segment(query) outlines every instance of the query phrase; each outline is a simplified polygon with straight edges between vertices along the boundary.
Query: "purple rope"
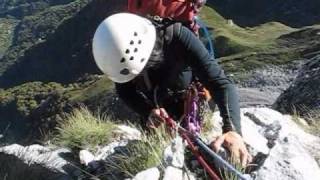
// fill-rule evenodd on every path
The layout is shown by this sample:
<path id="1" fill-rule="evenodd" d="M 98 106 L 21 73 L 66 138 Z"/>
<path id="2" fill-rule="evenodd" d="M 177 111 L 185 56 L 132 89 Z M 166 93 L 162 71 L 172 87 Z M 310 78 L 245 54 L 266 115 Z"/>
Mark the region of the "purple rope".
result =
<path id="1" fill-rule="evenodd" d="M 191 100 L 188 105 L 188 110 L 187 112 L 185 121 L 186 121 L 187 128 L 191 133 L 198 134 L 201 132 L 201 119 L 199 116 L 199 97 L 197 96 L 193 96 L 191 99 Z"/>

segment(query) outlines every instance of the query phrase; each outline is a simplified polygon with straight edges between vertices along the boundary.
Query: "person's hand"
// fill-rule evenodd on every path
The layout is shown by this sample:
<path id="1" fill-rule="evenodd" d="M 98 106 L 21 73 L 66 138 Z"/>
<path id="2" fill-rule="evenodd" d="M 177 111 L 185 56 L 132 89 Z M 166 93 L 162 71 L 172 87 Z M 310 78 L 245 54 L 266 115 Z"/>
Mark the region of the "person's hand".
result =
<path id="1" fill-rule="evenodd" d="M 168 118 L 169 117 L 168 114 L 164 108 L 155 108 L 154 110 L 153 108 L 148 117 L 147 123 L 147 127 L 152 128 L 156 128 L 160 126 L 164 121 L 165 123 L 165 118 Z"/>
<path id="2" fill-rule="evenodd" d="M 244 142 L 242 138 L 239 134 L 234 131 L 229 131 L 216 139 L 216 140 L 211 143 L 211 147 L 212 147 L 214 151 L 218 152 L 222 145 L 228 149 L 230 151 L 232 159 L 233 158 L 235 158 L 236 161 L 239 162 L 239 159 L 241 164 L 244 167 L 249 163 L 252 161 L 252 157 L 248 152 Z"/>

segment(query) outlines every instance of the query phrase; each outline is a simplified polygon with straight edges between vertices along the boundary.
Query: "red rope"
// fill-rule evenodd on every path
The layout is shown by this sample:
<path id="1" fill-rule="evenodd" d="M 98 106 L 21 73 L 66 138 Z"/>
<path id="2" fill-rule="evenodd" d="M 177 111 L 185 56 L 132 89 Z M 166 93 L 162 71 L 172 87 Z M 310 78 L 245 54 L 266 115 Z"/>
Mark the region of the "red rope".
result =
<path id="1" fill-rule="evenodd" d="M 206 171 L 208 173 L 212 180 L 221 180 L 220 178 L 212 169 L 201 155 L 198 150 L 194 145 L 189 137 L 184 133 L 182 133 L 182 137 L 186 140 L 189 146 L 189 147 L 194 155 L 195 155 L 198 161 L 201 165 Z"/>
<path id="2" fill-rule="evenodd" d="M 204 168 L 211 178 L 213 180 L 221 180 L 219 176 L 215 173 L 202 156 L 199 152 L 196 147 L 193 143 L 190 138 L 185 132 L 181 131 L 179 131 L 179 133 L 182 137 L 182 138 L 186 140 L 192 152 L 196 157 L 201 166 Z M 174 129 L 176 128 L 176 124 L 174 120 L 172 119 L 168 117 L 169 118 L 165 118 L 166 122 L 169 127 Z"/>

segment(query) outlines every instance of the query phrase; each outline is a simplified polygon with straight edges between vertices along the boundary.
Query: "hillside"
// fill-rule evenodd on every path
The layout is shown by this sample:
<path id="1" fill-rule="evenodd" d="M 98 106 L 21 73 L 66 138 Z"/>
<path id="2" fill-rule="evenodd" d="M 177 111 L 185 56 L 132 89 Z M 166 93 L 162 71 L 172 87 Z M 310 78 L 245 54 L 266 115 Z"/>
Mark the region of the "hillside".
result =
<path id="1" fill-rule="evenodd" d="M 40 12 L 48 8 L 48 7 L 62 4 L 66 4 L 76 0 L 1 0 L 0 3 L 0 17 L 7 17 L 9 16 L 13 17 L 17 19 L 22 19 L 23 17 L 32 15 L 38 12 Z"/>
<path id="2" fill-rule="evenodd" d="M 0 60 L 7 49 L 8 49 L 11 44 L 13 36 L 13 32 L 15 27 L 17 23 L 18 22 L 14 19 L 6 18 L 0 18 L 0 27 L 1 31 L 0 32 Z"/>
<path id="3" fill-rule="evenodd" d="M 21 21 L 16 29 L 16 33 L 11 46 L 0 61 L 1 65 L 0 74 L 0 87 L 7 87 L 16 85 L 31 81 L 40 81 L 49 82 L 53 81 L 66 83 L 74 81 L 80 77 L 87 73 L 99 73 L 92 58 L 91 47 L 91 39 L 97 25 L 109 14 L 115 11 L 123 8 L 123 3 L 120 1 L 109 2 L 100 0 L 95 1 L 87 0 L 78 0 L 65 5 L 52 6 L 44 11 L 31 16 L 27 16 Z M 112 8 L 109 4 L 113 4 Z"/>
<path id="4" fill-rule="evenodd" d="M 121 9 L 125 5 L 118 0 L 111 8 L 106 1 L 94 1 L 78 0 L 65 5 L 54 6 L 32 16 L 25 17 L 16 28 L 16 32 L 11 47 L 0 61 L 1 65 L 0 74 L 0 87 L 9 87 L 31 81 L 36 81 L 68 83 L 73 82 L 78 78 L 87 73 L 94 74 L 99 72 L 93 62 L 90 47 L 92 36 L 96 26 L 103 18 L 109 14 L 111 9 Z M 282 45 L 279 41 L 280 36 L 297 30 L 273 21 L 253 28 L 244 28 L 232 23 L 221 16 L 212 8 L 207 7 L 202 10 L 201 16 L 208 25 L 214 32 L 216 56 L 221 57 L 221 61 L 227 70 L 231 72 L 243 71 L 260 67 L 266 64 L 283 64 L 300 57 L 301 55 L 299 51 L 286 45 Z M 266 54 L 261 58 L 260 53 Z M 64 77 L 59 76 L 63 73 Z M 29 67 L 27 70 L 23 67 Z"/>
<path id="5" fill-rule="evenodd" d="M 12 44 L 13 38 L 13 37 L 17 35 L 13 35 L 16 28 L 16 26 L 24 17 L 29 16 L 35 15 L 35 14 L 45 10 L 53 6 L 64 4 L 66 4 L 75 0 L 0 0 L 0 30 L 1 28 L 0 35 L 0 59 L 1 59 L 8 47 Z"/>
<path id="6" fill-rule="evenodd" d="M 243 27 L 250 26 L 254 27 L 268 22 L 273 21 L 279 22 L 291 27 L 300 27 L 313 25 L 319 23 L 320 17 L 319 7 L 320 5 L 320 1 L 316 0 L 287 0 L 283 1 L 275 0 L 229 0 L 227 1 L 211 0 L 206 1 L 213 7 L 222 15 L 228 19 L 233 19 L 235 23 Z"/>
<path id="7" fill-rule="evenodd" d="M 96 75 L 100 73 L 94 62 L 91 51 L 91 40 L 96 27 L 106 16 L 123 10 L 126 4 L 126 0 L 76 0 L 72 1 L 43 1 L 48 4 L 44 9 L 37 11 L 31 11 L 27 16 L 9 15 L 10 9 L 21 8 L 22 4 L 17 1 L 2 1 L 2 6 L 7 14 L 2 18 L 4 23 L 10 25 L 4 26 L 8 33 L 1 33 L 4 40 L 2 44 L 4 55 L 0 60 L 0 117 L 3 130 L 10 121 L 17 122 L 22 122 L 19 127 L 29 123 L 31 127 L 38 126 L 45 129 L 49 129 L 54 126 L 56 121 L 61 118 L 61 113 L 70 111 L 73 107 L 83 103 L 93 108 L 100 106 L 107 106 L 111 102 L 107 102 L 105 95 L 112 87 L 109 80 Z M 319 40 L 312 35 L 319 31 L 319 26 L 314 26 L 299 28 L 293 28 L 278 22 L 270 22 L 253 27 L 242 27 L 235 21 L 229 20 L 221 15 L 218 7 L 213 8 L 210 0 L 208 6 L 202 10 L 201 16 L 214 36 L 215 52 L 228 74 L 234 74 L 235 79 L 246 79 L 250 71 L 270 65 L 285 65 L 297 60 L 308 58 L 319 51 Z M 42 1 L 28 1 L 27 4 L 38 3 Z M 114 98 L 111 90 L 108 98 Z M 121 102 L 114 103 L 120 106 Z"/>
<path id="8" fill-rule="evenodd" d="M 212 30 L 214 35 L 215 53 L 226 70 L 230 73 L 235 73 L 244 72 L 269 65 L 283 65 L 303 58 L 308 57 L 319 50 L 319 41 L 313 34 L 319 30 L 319 26 L 315 25 L 307 27 L 297 28 L 293 28 L 277 22 L 270 22 L 253 27 L 241 27 L 231 19 L 227 19 L 219 14 L 218 12 L 209 5 L 205 8 L 202 11 L 201 17 Z"/>
<path id="9" fill-rule="evenodd" d="M 126 129 L 121 132 L 118 128 L 125 124 L 138 123 L 140 118 L 123 104 L 115 92 L 113 83 L 99 71 L 93 59 L 91 47 L 93 35 L 99 23 L 107 16 L 125 9 L 127 0 L 0 0 L 0 158 L 4 163 L 0 168 L 0 178 L 11 179 L 25 175 L 34 179 L 48 178 L 53 179 L 91 179 L 95 177 L 110 179 L 110 174 L 117 179 L 125 174 L 132 178 L 141 171 L 151 167 L 164 179 L 169 180 L 178 178 L 167 176 L 163 165 L 178 161 L 191 170 L 198 171 L 197 166 L 184 159 L 185 154 L 180 154 L 178 160 L 173 157 L 161 159 L 167 152 L 162 143 L 168 145 L 169 140 L 142 134 L 146 139 L 132 138 L 130 133 L 141 135 L 138 129 L 133 131 Z M 238 88 L 241 110 L 243 136 L 250 152 L 254 157 L 253 166 L 242 171 L 258 179 L 268 180 L 277 177 L 281 179 L 299 179 L 307 180 L 320 176 L 319 134 L 320 124 L 319 106 L 320 44 L 320 1 L 316 0 L 231 0 L 225 1 L 207 0 L 207 5 L 201 10 L 200 17 L 206 24 L 214 42 L 215 56 L 224 69 L 228 77 L 234 80 Z M 112 159 L 118 148 L 122 152 L 130 152 L 127 160 L 122 158 L 125 172 L 119 176 L 115 175 L 112 168 L 102 167 L 102 177 L 97 167 L 104 163 L 117 162 Z M 204 122 L 203 135 L 207 138 L 220 133 L 222 122 L 218 111 L 208 115 L 209 123 Z M 84 162 L 78 155 L 80 149 L 97 150 Z M 203 176 L 203 171 L 199 171 L 190 177 Z M 178 143 L 172 142 L 172 154 Z M 183 178 L 182 169 L 178 170 L 179 177 Z M 275 110 L 292 115 L 284 115 Z M 36 143 L 41 145 L 30 145 Z"/>

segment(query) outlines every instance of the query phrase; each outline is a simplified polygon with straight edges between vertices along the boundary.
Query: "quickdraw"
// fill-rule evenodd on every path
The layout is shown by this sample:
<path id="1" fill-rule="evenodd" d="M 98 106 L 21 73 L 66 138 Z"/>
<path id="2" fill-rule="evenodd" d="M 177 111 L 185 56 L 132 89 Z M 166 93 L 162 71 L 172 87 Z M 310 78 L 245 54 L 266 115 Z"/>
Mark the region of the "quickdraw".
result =
<path id="1" fill-rule="evenodd" d="M 185 94 L 184 113 L 184 118 L 182 124 L 183 127 L 192 133 L 196 134 L 200 134 L 202 125 L 204 120 L 204 116 L 205 112 L 209 105 L 207 104 L 210 97 L 211 98 L 208 93 L 203 86 L 199 83 L 192 83 L 189 87 Z"/>

